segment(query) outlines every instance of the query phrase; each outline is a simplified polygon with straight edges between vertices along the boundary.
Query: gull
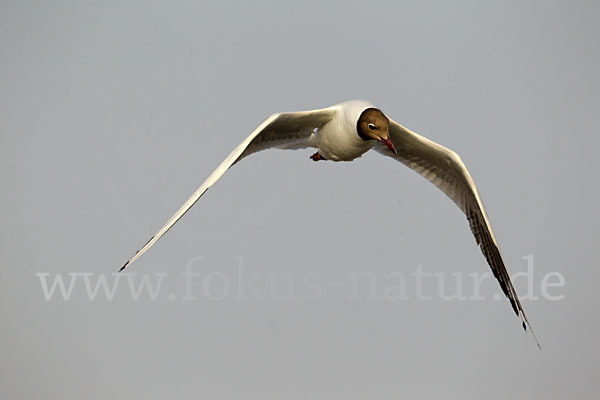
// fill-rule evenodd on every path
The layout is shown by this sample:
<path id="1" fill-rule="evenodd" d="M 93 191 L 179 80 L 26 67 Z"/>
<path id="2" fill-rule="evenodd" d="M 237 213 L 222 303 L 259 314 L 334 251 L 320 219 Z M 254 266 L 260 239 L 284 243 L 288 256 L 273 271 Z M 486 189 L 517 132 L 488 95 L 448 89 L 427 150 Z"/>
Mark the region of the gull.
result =
<path id="1" fill-rule="evenodd" d="M 367 101 L 355 100 L 337 104 L 326 108 L 307 111 L 277 113 L 272 115 L 263 122 L 238 146 L 226 158 L 164 225 L 155 235 L 122 266 L 121 271 L 143 254 L 171 228 L 229 168 L 250 154 L 270 148 L 287 149 L 316 148 L 316 152 L 309 157 L 314 161 L 327 160 L 337 162 L 354 160 L 372 149 L 383 155 L 396 159 L 428 180 L 448 196 L 462 211 L 466 216 L 475 239 L 499 284 L 517 316 L 521 318 L 523 329 L 529 328 L 539 348 L 540 346 L 531 328 L 506 268 L 496 239 L 474 181 L 462 160 L 455 152 L 420 135 L 391 120 L 379 109 Z"/>

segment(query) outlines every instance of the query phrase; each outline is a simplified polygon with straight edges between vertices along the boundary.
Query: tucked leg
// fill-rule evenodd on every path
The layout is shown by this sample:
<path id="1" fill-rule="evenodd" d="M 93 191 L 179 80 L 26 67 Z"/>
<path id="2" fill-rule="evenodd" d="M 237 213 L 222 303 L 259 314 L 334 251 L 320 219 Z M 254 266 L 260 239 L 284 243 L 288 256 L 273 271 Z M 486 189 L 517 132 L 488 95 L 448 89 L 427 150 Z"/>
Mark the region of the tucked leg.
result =
<path id="1" fill-rule="evenodd" d="M 326 160 L 326 158 L 325 158 L 319 154 L 318 150 L 317 152 L 310 156 L 310 157 L 313 161 Z"/>

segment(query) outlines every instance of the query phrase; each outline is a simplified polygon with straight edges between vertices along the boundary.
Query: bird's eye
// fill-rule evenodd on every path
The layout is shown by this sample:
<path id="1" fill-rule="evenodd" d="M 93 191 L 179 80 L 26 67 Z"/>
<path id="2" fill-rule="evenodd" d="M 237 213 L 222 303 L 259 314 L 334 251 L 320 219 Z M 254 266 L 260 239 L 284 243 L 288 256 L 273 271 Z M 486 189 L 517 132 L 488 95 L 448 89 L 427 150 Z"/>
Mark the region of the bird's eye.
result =
<path id="1" fill-rule="evenodd" d="M 370 130 L 375 130 L 375 125 L 371 123 L 370 124 L 369 122 L 368 127 Z"/>

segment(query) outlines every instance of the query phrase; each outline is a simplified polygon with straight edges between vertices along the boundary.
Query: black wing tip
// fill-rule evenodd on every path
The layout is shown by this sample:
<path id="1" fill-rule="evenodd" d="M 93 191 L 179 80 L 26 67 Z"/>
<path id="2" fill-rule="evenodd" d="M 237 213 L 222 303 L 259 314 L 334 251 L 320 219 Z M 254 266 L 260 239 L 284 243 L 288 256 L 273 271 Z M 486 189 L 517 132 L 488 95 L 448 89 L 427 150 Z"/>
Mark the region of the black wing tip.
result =
<path id="1" fill-rule="evenodd" d="M 131 259 L 125 263 L 119 270 L 119 272 L 121 272 L 130 264 L 131 260 Z M 144 246 L 145 247 L 148 243 L 153 240 L 155 236 L 152 236 L 146 243 Z M 135 257 L 143 248 L 138 250 L 137 250 L 134 256 Z"/>
<path id="2" fill-rule="evenodd" d="M 522 321 L 522 326 L 525 332 L 527 332 L 527 328 L 529 328 L 529 332 L 531 333 L 532 337 L 536 344 L 539 350 L 541 351 L 542 349 L 541 345 L 536 336 L 523 311 L 521 310 L 520 316 Z"/>
<path id="3" fill-rule="evenodd" d="M 119 270 L 119 272 L 121 272 L 127 267 L 130 262 L 131 261 L 127 261 Z"/>

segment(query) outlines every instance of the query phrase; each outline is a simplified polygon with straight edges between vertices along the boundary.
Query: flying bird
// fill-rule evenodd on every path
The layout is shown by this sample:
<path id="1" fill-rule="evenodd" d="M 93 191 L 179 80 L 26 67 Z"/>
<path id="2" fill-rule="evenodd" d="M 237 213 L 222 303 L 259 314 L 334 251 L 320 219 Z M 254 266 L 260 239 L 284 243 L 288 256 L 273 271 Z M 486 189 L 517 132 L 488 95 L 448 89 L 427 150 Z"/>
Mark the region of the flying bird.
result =
<path id="1" fill-rule="evenodd" d="M 269 148 L 290 149 L 315 148 L 316 152 L 309 157 L 314 161 L 352 161 L 372 149 L 385 156 L 394 158 L 423 176 L 448 196 L 465 214 L 476 241 L 514 311 L 520 317 L 524 329 L 528 326 L 533 333 L 506 268 L 490 223 L 474 182 L 464 163 L 456 153 L 410 130 L 390 119 L 379 109 L 370 103 L 362 100 L 354 100 L 337 104 L 326 108 L 307 111 L 277 113 L 272 115 L 263 122 L 239 145 L 229 155 L 153 237 L 124 264 L 121 271 L 143 254 L 169 230 L 229 168 L 250 154 Z"/>

